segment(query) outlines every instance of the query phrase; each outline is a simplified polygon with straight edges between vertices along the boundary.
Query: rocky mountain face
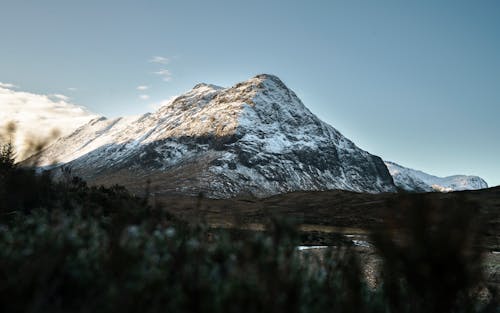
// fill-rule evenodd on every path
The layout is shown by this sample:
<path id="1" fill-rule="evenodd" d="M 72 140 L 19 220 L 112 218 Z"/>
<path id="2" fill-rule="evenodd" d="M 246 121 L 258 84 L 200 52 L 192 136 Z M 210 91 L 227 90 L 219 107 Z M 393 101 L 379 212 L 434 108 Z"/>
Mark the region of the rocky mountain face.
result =
<path id="1" fill-rule="evenodd" d="M 275 76 L 262 74 L 228 88 L 205 84 L 198 84 L 190 91 L 174 99 L 154 112 L 137 117 L 109 119 L 97 118 L 45 149 L 40 156 L 41 165 L 57 164 L 71 167 L 73 172 L 92 183 L 121 184 L 136 192 L 142 192 L 147 184 L 152 192 L 163 194 L 172 193 L 195 194 L 202 192 L 209 197 L 223 198 L 241 195 L 265 196 L 299 190 L 320 190 L 339 189 L 372 193 L 396 191 L 393 179 L 384 163 L 380 158 L 362 150 L 331 126 L 321 121 L 305 107 L 298 97 Z"/>
<path id="2" fill-rule="evenodd" d="M 415 170 L 401 166 L 393 162 L 385 161 L 386 164 L 392 176 L 397 187 L 407 191 L 418 192 L 429 192 L 433 191 L 444 192 L 468 190 L 474 190 L 488 188 L 487 183 L 481 178 L 477 176 L 456 175 L 447 177 L 439 177 L 428 174 L 421 171 Z"/>

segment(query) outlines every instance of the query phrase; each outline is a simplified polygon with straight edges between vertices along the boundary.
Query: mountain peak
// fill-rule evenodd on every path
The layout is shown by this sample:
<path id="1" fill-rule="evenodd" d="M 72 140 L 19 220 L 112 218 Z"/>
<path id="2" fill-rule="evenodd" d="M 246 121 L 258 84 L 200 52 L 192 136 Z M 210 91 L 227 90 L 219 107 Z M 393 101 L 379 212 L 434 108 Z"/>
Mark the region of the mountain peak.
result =
<path id="1" fill-rule="evenodd" d="M 198 89 L 212 89 L 214 90 L 223 89 L 223 87 L 212 84 L 204 83 L 198 83 L 192 88 L 193 90 Z"/>
<path id="2" fill-rule="evenodd" d="M 255 86 L 260 89 L 282 89 L 287 91 L 289 90 L 288 88 L 279 77 L 276 76 L 271 74 L 260 74 L 255 76 L 244 82 L 237 84 L 236 86 L 244 85 L 248 85 Z"/>
<path id="3" fill-rule="evenodd" d="M 253 77 L 252 79 L 257 79 L 262 81 L 269 80 L 276 82 L 282 83 L 282 82 L 278 76 L 272 74 L 262 73 L 263 74 L 259 74 Z"/>
<path id="4" fill-rule="evenodd" d="M 360 149 L 331 126 L 323 122 L 307 109 L 298 97 L 275 75 L 261 74 L 228 88 L 201 83 L 186 93 L 177 97 L 153 113 L 134 120 L 105 120 L 90 124 L 46 149 L 41 162 L 56 160 L 70 165 L 76 174 L 93 183 L 113 184 L 118 181 L 139 192 L 148 178 L 164 192 L 174 192 L 196 194 L 201 191 L 211 197 L 229 197 L 242 194 L 265 196 L 292 191 L 338 189 L 371 192 L 387 192 L 396 190 L 391 176 L 381 159 Z"/>

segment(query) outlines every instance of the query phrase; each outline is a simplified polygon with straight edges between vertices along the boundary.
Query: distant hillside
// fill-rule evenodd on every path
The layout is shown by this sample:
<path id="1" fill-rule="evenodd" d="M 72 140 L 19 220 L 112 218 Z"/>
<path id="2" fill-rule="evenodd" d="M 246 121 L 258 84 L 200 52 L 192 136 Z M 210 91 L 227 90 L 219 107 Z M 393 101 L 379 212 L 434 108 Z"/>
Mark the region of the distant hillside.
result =
<path id="1" fill-rule="evenodd" d="M 393 162 L 385 161 L 386 164 L 394 180 L 394 183 L 400 188 L 407 191 L 427 192 L 434 191 L 443 192 L 484 189 L 488 188 L 488 184 L 481 178 L 477 176 L 456 175 L 445 177 L 439 177 L 428 174 L 421 171 L 404 167 Z"/>

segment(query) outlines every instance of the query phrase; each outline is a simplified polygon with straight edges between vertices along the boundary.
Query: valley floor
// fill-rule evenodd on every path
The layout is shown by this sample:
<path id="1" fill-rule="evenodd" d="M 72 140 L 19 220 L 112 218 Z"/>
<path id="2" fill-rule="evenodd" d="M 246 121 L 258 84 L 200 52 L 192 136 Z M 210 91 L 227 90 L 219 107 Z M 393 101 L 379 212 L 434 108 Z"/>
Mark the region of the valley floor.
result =
<path id="1" fill-rule="evenodd" d="M 439 213 L 446 216 L 448 210 L 453 210 L 455 206 L 468 205 L 473 214 L 482 225 L 476 228 L 481 238 L 481 246 L 488 251 L 500 251 L 500 187 L 480 190 L 445 193 L 410 193 L 398 194 L 390 193 L 376 194 L 358 193 L 343 191 L 297 192 L 260 199 L 256 198 L 214 199 L 199 197 L 191 197 L 175 195 L 158 197 L 152 200 L 161 204 L 169 212 L 185 220 L 194 222 L 203 221 L 215 227 L 236 228 L 245 228 L 255 230 L 263 230 L 272 218 L 285 218 L 296 223 L 305 234 L 367 234 L 374 230 L 385 226 L 387 220 L 403 217 L 409 204 L 414 206 L 430 204 L 438 208 Z M 324 244 L 328 239 L 318 235 L 310 244 Z"/>
<path id="2" fill-rule="evenodd" d="M 380 265 L 380 258 L 371 242 L 370 233 L 384 227 L 386 221 L 396 215 L 404 215 L 406 203 L 431 203 L 445 214 L 447 209 L 453 210 L 455 204 L 468 203 L 482 226 L 475 228 L 480 239 L 480 247 L 483 251 L 483 267 L 487 282 L 495 286 L 500 290 L 500 187 L 481 190 L 449 193 L 406 194 L 368 194 L 339 191 L 311 192 L 299 192 L 281 195 L 263 199 L 251 198 L 221 199 L 210 199 L 199 197 L 170 196 L 155 200 L 168 203 L 167 210 L 177 216 L 192 222 L 204 222 L 216 229 L 235 229 L 247 231 L 265 231 L 273 218 L 283 217 L 295 222 L 302 235 L 301 239 L 302 245 L 301 252 L 321 255 L 337 244 L 339 240 L 351 240 L 363 261 L 364 274 L 370 284 L 375 285 L 377 280 L 373 273 L 379 272 L 375 269 Z"/>

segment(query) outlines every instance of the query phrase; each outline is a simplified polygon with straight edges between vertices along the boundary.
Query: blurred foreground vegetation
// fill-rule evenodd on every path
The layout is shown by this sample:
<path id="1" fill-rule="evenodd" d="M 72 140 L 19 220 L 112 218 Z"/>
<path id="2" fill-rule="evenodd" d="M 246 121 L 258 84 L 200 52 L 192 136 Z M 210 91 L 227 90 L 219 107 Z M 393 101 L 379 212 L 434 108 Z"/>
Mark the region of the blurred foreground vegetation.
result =
<path id="1" fill-rule="evenodd" d="M 483 282 L 481 270 L 481 255 L 473 229 L 481 225 L 474 216 L 473 204 L 457 201 L 442 209 L 426 201 L 405 203 L 404 197 L 394 200 L 404 214 L 395 214 L 387 217 L 387 226 L 373 232 L 372 239 L 384 263 L 379 274 L 381 281 L 376 287 L 369 286 L 363 276 L 355 248 L 346 240 L 321 258 L 314 254 L 299 252 L 300 237 L 294 225 L 282 219 L 273 219 L 266 232 L 247 232 L 235 230 L 214 230 L 201 223 L 188 223 L 168 214 L 168 204 L 163 208 L 143 198 L 137 197 L 118 186 L 108 188 L 89 186 L 65 168 L 59 180 L 54 181 L 48 172 L 36 173 L 33 169 L 20 167 L 15 164 L 11 145 L 4 145 L 0 151 L 0 312 L 400 312 L 500 312 L 496 292 Z"/>

